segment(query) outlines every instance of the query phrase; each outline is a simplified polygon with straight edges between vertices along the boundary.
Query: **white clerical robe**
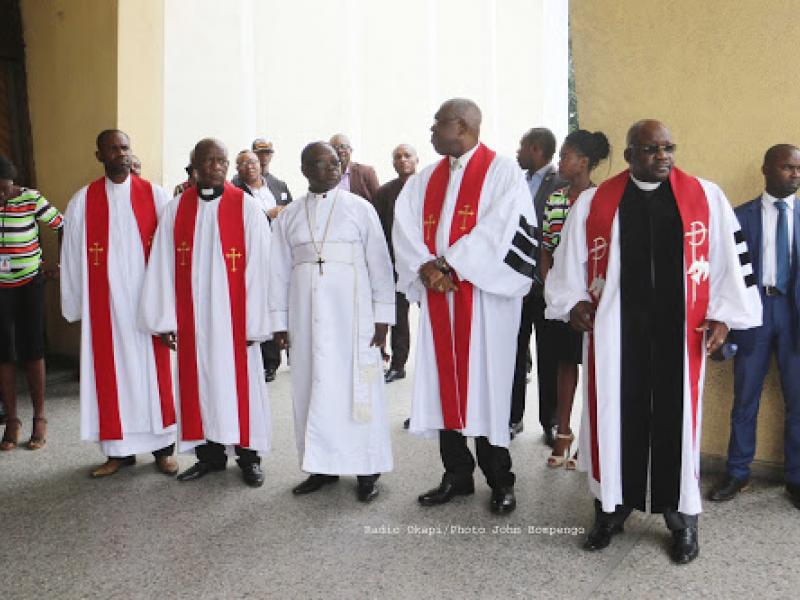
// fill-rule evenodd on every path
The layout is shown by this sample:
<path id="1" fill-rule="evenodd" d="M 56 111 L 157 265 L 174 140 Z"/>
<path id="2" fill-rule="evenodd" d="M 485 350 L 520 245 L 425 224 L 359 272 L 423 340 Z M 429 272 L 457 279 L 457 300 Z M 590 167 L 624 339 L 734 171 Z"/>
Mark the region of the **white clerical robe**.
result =
<path id="1" fill-rule="evenodd" d="M 588 471 L 590 492 L 600 500 L 604 511 L 613 513 L 616 505 L 623 504 L 622 482 L 620 389 L 621 373 L 620 354 L 621 350 L 619 217 L 617 212 L 612 223 L 607 275 L 594 321 L 594 334 L 596 342 L 595 365 L 597 396 L 597 425 L 600 483 L 591 475 L 592 440 L 588 404 L 588 377 L 582 378 L 584 405 L 580 430 L 578 469 Z M 747 252 L 744 243 L 737 244 L 735 234 L 741 227 L 722 190 L 716 184 L 698 178 L 708 201 L 709 215 L 709 302 L 705 318 L 725 323 L 729 328 L 744 329 L 761 325 L 761 305 L 756 286 L 746 287 L 745 277 L 753 272 L 749 262 L 739 258 Z M 597 187 L 582 193 L 570 211 L 561 235 L 561 242 L 554 254 L 554 263 L 545 284 L 546 318 L 567 321 L 571 310 L 579 301 L 590 301 L 587 285 L 588 252 L 586 238 L 586 221 Z M 684 355 L 683 422 L 681 447 L 680 491 L 678 511 L 692 516 L 702 511 L 699 484 L 699 460 L 702 405 L 702 384 L 705 368 L 705 356 L 700 371 L 696 429 L 693 425 L 688 360 Z M 584 343 L 584 365 L 587 364 L 587 343 Z M 639 182 L 639 188 L 646 189 L 647 184 Z"/>
<path id="2" fill-rule="evenodd" d="M 175 424 L 164 429 L 152 339 L 148 332 L 138 327 L 137 315 L 145 271 L 143 246 L 131 201 L 131 177 L 117 185 L 106 177 L 105 182 L 109 213 L 107 254 L 113 348 L 119 411 L 123 440 L 100 440 L 97 396 L 92 345 L 92 326 L 90 316 L 86 240 L 86 201 L 88 185 L 82 188 L 71 198 L 66 211 L 61 261 L 61 304 L 63 317 L 70 322 L 82 321 L 80 373 L 81 440 L 98 441 L 105 456 L 118 457 L 157 450 L 175 442 Z M 170 201 L 167 193 L 156 184 L 152 186 L 157 213 Z"/>
<path id="3" fill-rule="evenodd" d="M 393 467 L 390 436 L 385 404 L 381 354 L 379 348 L 370 346 L 376 323 L 395 324 L 395 300 L 393 270 L 384 236 L 375 210 L 366 200 L 342 189 L 333 189 L 324 196 L 310 193 L 289 205 L 273 223 L 273 240 L 270 270 L 270 304 L 273 331 L 289 331 L 296 440 L 302 469 L 310 473 L 338 475 L 367 475 L 390 471 Z M 323 261 L 319 265 L 315 244 Z"/>
<path id="4" fill-rule="evenodd" d="M 194 233 L 191 279 L 200 411 L 204 439 L 232 447 L 240 443 L 240 429 L 229 286 L 218 221 L 218 212 L 221 196 L 209 201 L 199 198 Z M 174 228 L 177 209 L 181 200 L 180 195 L 170 202 L 161 215 L 145 279 L 140 312 L 141 325 L 154 334 L 178 331 L 176 309 Z M 245 193 L 243 207 L 246 265 L 246 341 L 262 342 L 271 338 L 267 300 L 267 274 L 271 233 L 269 225 L 261 209 L 252 197 Z M 247 376 L 249 399 L 249 448 L 262 452 L 269 451 L 271 443 L 271 428 L 267 392 L 259 343 L 247 346 Z M 178 410 L 179 452 L 187 452 L 205 440 L 184 440 L 182 416 Z"/>
<path id="5" fill-rule="evenodd" d="M 436 236 L 436 254 L 443 256 L 458 276 L 474 285 L 471 322 L 466 427 L 459 431 L 466 436 L 486 436 L 493 445 L 507 447 L 510 441 L 509 424 L 511 393 L 522 298 L 530 289 L 535 262 L 534 256 L 536 219 L 525 179 L 517 165 L 508 158 L 496 156 L 489 167 L 481 190 L 476 226 L 451 246 L 448 239 L 464 171 L 476 149 L 472 149 L 460 158 L 457 166 L 451 171 Z M 417 273 L 421 265 L 434 258 L 423 240 L 423 211 L 426 188 L 437 163 L 408 179 L 396 202 L 392 236 L 398 276 L 397 290 L 405 294 L 410 302 L 420 302 L 420 311 L 410 432 L 426 436 L 436 435 L 444 426 L 439 390 L 439 378 L 426 291 Z M 447 294 L 453 323 L 452 292 Z"/>

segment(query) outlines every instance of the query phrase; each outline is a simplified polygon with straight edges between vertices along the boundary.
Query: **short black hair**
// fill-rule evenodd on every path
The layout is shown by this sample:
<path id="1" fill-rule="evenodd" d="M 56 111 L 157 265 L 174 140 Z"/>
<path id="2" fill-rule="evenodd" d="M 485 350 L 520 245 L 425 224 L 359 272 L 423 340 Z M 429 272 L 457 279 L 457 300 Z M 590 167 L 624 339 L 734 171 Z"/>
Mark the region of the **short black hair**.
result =
<path id="1" fill-rule="evenodd" d="M 310 157 L 314 151 L 318 149 L 320 146 L 324 146 L 330 148 L 333 153 L 336 154 L 335 151 L 329 142 L 324 141 L 320 141 L 312 142 L 306 145 L 303 149 L 301 153 L 301 165 L 306 165 L 310 161 Z"/>
<path id="2" fill-rule="evenodd" d="M 763 163 L 765 166 L 770 164 L 774 161 L 779 159 L 784 153 L 799 150 L 796 146 L 786 143 L 774 145 L 767 150 L 765 154 Z"/>
<path id="3" fill-rule="evenodd" d="M 4 156 L 0 154 L 0 179 L 8 180 L 12 180 L 16 179 L 17 175 L 17 171 L 14 165 L 11 160 Z"/>
<path id="4" fill-rule="evenodd" d="M 96 146 L 98 150 L 100 150 L 100 146 L 104 138 L 109 135 L 116 133 L 121 133 L 127 137 L 126 133 L 118 129 L 105 129 L 98 134 L 96 138 Z"/>
<path id="5" fill-rule="evenodd" d="M 541 127 L 537 127 L 529 130 L 523 137 L 523 143 L 530 145 L 534 145 L 542 150 L 545 159 L 549 162 L 555 153 L 556 143 L 556 139 L 552 131 L 547 128 Z"/>

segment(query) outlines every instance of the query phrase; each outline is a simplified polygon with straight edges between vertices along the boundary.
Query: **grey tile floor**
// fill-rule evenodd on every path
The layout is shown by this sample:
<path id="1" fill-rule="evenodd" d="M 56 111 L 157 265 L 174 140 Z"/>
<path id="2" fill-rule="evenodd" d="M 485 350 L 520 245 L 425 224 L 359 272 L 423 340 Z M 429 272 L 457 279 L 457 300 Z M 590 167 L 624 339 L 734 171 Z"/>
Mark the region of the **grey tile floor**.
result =
<path id="1" fill-rule="evenodd" d="M 274 449 L 264 460 L 267 482 L 261 489 L 245 488 L 234 463 L 226 471 L 183 485 L 154 471 L 151 456 L 140 455 L 138 464 L 106 480 L 90 481 L 87 471 L 104 459 L 95 445 L 79 441 L 77 383 L 62 380 L 48 385 L 49 437 L 47 448 L 37 452 L 19 449 L 0 455 L 0 583 L 3 598 L 494 598 L 797 598 L 800 584 L 800 512 L 791 506 L 778 483 L 758 483 L 732 503 L 707 505 L 700 522 L 701 557 L 689 566 L 673 566 L 667 556 L 669 536 L 660 517 L 634 513 L 622 534 L 604 551 L 592 554 L 581 550 L 582 531 L 591 526 L 592 510 L 584 474 L 548 469 L 534 406 L 530 406 L 525 432 L 512 443 L 518 509 L 505 519 L 488 513 L 489 490 L 479 475 L 475 494 L 441 507 L 421 508 L 415 495 L 437 483 L 441 473 L 436 442 L 412 437 L 401 429 L 409 406 L 410 378 L 387 386 L 396 468 L 380 480 L 381 494 L 371 505 L 356 502 L 353 479 L 347 478 L 308 497 L 294 498 L 289 489 L 300 480 L 292 427 L 288 370 L 284 366 L 270 389 L 274 426 Z M 30 431 L 30 407 L 25 394 L 20 398 L 25 440 Z M 178 458 L 182 469 L 193 463 L 191 455 Z"/>

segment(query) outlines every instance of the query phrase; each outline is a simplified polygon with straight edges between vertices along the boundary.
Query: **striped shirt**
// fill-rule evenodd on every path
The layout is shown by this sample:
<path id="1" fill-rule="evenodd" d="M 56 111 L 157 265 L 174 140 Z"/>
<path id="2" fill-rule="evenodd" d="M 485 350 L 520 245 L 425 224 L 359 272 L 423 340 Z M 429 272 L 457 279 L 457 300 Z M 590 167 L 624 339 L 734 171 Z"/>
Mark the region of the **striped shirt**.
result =
<path id="1" fill-rule="evenodd" d="M 552 254 L 560 242 L 560 236 L 562 228 L 572 204 L 568 197 L 568 187 L 554 191 L 545 203 L 542 230 L 542 237 L 543 247 Z"/>
<path id="2" fill-rule="evenodd" d="M 56 231 L 63 226 L 63 215 L 37 191 L 32 189 L 21 188 L 19 196 L 8 200 L 5 204 L 0 204 L 0 265 L 9 262 L 10 270 L 0 269 L 0 287 L 15 287 L 28 282 L 38 273 L 41 261 L 41 249 L 39 243 L 39 230 L 37 221 Z"/>

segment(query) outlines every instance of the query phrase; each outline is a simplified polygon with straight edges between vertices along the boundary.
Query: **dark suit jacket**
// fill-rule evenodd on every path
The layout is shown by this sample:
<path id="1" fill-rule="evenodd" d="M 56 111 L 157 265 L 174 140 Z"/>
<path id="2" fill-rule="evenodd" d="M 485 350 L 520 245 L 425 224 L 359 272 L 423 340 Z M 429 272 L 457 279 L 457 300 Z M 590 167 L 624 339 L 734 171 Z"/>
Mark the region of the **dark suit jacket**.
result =
<path id="1" fill-rule="evenodd" d="M 736 208 L 735 212 L 741 226 L 749 251 L 754 274 L 763 303 L 766 298 L 761 278 L 762 262 L 762 198 L 758 197 Z M 800 253 L 800 203 L 796 200 L 793 212 L 793 233 L 791 266 L 792 270 L 789 286 L 789 292 L 794 308 L 791 326 L 793 333 L 795 347 L 800 349 L 800 332 L 798 328 L 800 321 L 800 282 L 798 260 Z M 755 339 L 755 334 L 758 328 L 744 330 L 736 330 L 732 332 L 732 339 L 745 351 L 752 349 Z"/>
<path id="2" fill-rule="evenodd" d="M 545 174 L 542 182 L 533 200 L 537 221 L 536 234 L 540 249 L 542 246 L 542 235 L 543 215 L 546 202 L 550 195 L 556 190 L 564 186 L 566 183 L 559 179 L 557 175 L 557 170 L 554 165 L 550 164 Z M 532 292 L 540 296 L 542 295 L 542 284 L 540 268 L 538 258 L 535 274 L 534 284 L 532 288 Z"/>
<path id="3" fill-rule="evenodd" d="M 292 196 L 285 182 L 275 177 L 269 172 L 266 176 L 267 185 L 275 198 L 278 206 L 285 206 L 292 202 Z"/>
<path id="4" fill-rule="evenodd" d="M 351 161 L 349 165 L 350 175 L 350 189 L 351 193 L 361 196 L 372 203 L 380 184 L 375 171 L 371 166 L 359 164 Z"/>
<path id="5" fill-rule="evenodd" d="M 374 198 L 374 205 L 384 232 L 392 261 L 394 265 L 394 256 L 392 240 L 392 230 L 394 219 L 394 213 L 395 203 L 403 187 L 405 182 L 398 177 L 385 184 L 378 189 Z"/>

